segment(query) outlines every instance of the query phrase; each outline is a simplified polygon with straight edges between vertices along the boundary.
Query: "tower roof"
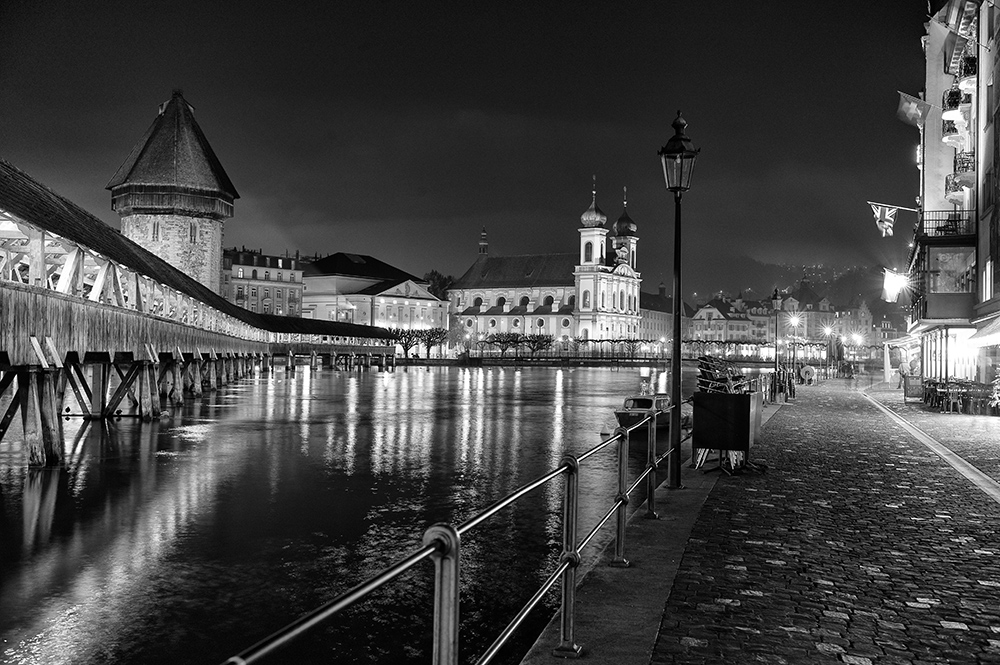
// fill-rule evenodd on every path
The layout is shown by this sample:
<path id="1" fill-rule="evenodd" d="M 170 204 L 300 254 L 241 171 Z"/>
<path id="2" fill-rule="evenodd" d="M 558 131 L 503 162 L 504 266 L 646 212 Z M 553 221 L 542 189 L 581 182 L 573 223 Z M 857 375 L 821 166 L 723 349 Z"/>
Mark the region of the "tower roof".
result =
<path id="1" fill-rule="evenodd" d="M 174 90 L 170 100 L 161 105 L 159 114 L 108 183 L 106 189 L 113 190 L 124 185 L 137 185 L 221 194 L 230 199 L 240 198 L 238 193 L 194 118 L 193 107 L 184 99 L 180 90 Z"/>
<path id="2" fill-rule="evenodd" d="M 581 223 L 585 228 L 602 227 L 607 220 L 607 217 L 596 204 L 596 176 L 594 176 L 593 198 L 590 206 L 581 216 Z"/>
<path id="3" fill-rule="evenodd" d="M 637 226 L 627 213 L 627 188 L 623 190 L 623 211 L 621 215 L 618 219 L 614 227 L 615 235 L 620 237 L 631 236 L 636 236 Z"/>

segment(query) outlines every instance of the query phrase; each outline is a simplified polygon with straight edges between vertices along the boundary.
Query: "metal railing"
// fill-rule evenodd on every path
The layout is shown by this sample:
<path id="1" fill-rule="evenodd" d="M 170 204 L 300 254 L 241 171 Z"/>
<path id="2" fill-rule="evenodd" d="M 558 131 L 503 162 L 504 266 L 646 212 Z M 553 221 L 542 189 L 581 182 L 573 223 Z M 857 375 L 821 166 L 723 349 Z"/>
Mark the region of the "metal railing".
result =
<path id="1" fill-rule="evenodd" d="M 227 660 L 225 665 L 250 665 L 300 637 L 428 558 L 434 561 L 433 665 L 457 665 L 459 641 L 459 582 L 461 566 L 461 537 L 526 495 L 561 476 L 566 476 L 563 501 L 562 552 L 557 566 L 477 661 L 477 665 L 486 665 L 491 662 L 531 612 L 557 583 L 561 581 L 561 611 L 560 642 L 553 650 L 553 656 L 577 657 L 582 649 L 576 642 L 575 617 L 575 597 L 578 568 L 582 561 L 581 555 L 612 517 L 617 517 L 614 556 L 609 565 L 626 568 L 630 563 L 625 557 L 626 511 L 630 495 L 645 482 L 646 518 L 655 518 L 656 468 L 673 450 L 656 455 L 657 418 L 669 415 L 671 407 L 663 411 L 651 410 L 645 418 L 628 428 L 618 426 L 611 436 L 579 456 L 566 454 L 558 467 L 513 491 L 456 528 L 450 524 L 436 523 L 424 532 L 421 547 L 372 577 Z M 609 509 L 583 539 L 578 541 L 579 476 L 581 462 L 616 444 L 618 471 L 617 493 Z M 647 430 L 647 459 L 644 471 L 629 485 L 628 457 L 630 433 L 645 426 Z"/>

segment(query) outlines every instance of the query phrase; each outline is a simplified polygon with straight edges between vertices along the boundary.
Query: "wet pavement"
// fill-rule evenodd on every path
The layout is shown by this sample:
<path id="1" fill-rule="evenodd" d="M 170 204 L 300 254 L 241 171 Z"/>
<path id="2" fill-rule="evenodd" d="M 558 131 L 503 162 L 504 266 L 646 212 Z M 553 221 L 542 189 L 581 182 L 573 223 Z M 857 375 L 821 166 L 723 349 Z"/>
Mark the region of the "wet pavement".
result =
<path id="1" fill-rule="evenodd" d="M 657 630 L 638 635 L 626 629 L 611 629 L 598 640 L 593 626 L 581 625 L 578 640 L 586 643 L 590 630 L 592 662 L 622 662 L 615 653 L 641 652 L 637 662 L 656 664 L 693 663 L 846 663 L 856 665 L 947 663 L 1000 663 L 1000 504 L 980 487 L 1000 479 L 1000 417 L 936 413 L 890 385 L 862 386 L 836 378 L 815 386 L 800 387 L 796 399 L 778 409 L 764 426 L 763 441 L 752 448 L 751 459 L 767 465 L 767 472 L 720 476 L 713 484 L 699 484 L 681 492 L 704 493 L 704 503 L 685 514 L 674 500 L 675 520 L 691 524 L 656 534 L 662 552 L 684 548 L 675 570 L 648 561 L 642 570 L 601 574 L 619 577 L 618 588 L 643 596 L 643 575 L 671 576 L 658 594 L 662 613 Z M 924 443 L 930 437 L 988 476 L 977 486 Z M 874 399 L 921 431 L 913 433 L 879 409 Z M 638 525 L 636 547 L 646 527 Z M 616 644 L 626 639 L 632 642 L 627 649 Z"/>
<path id="2" fill-rule="evenodd" d="M 769 472 L 721 478 L 708 498 L 695 525 L 665 608 L 650 663 L 787 663 L 840 662 L 858 665 L 900 663 L 1000 663 L 1000 545 L 997 535 L 1000 507 L 844 381 L 832 380 L 819 386 L 800 389 L 796 400 L 781 408 L 767 424 L 763 443 L 755 448 L 753 458 L 768 465 Z M 996 479 L 1000 446 L 1000 418 L 933 413 L 920 404 L 903 404 L 902 392 L 875 388 L 871 395 Z"/>

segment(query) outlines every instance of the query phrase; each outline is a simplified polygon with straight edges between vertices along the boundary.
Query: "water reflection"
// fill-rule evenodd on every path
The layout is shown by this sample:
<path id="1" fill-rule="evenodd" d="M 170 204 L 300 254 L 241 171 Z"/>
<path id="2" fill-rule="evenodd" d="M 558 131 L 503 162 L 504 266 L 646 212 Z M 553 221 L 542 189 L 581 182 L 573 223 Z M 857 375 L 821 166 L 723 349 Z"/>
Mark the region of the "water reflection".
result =
<path id="1" fill-rule="evenodd" d="M 181 413 L 159 423 L 66 421 L 65 468 L 27 471 L 19 445 L 0 443 L 0 639 L 4 660 L 27 663 L 176 662 L 196 653 L 198 662 L 220 662 L 292 619 L 349 588 L 416 547 L 426 526 L 437 521 L 461 523 L 506 493 L 556 466 L 565 451 L 580 453 L 594 445 L 624 395 L 639 388 L 637 374 L 603 369 L 423 369 L 385 373 L 310 372 L 301 368 L 294 374 L 279 372 L 237 384 L 185 406 Z M 463 539 L 463 640 L 470 641 L 464 656 L 481 652 L 548 573 L 559 554 L 562 487 L 556 483 L 535 492 Z M 429 568 L 408 576 L 275 661 L 326 662 L 333 656 L 361 662 L 426 662 L 429 656 Z M 582 481 L 581 525 L 589 529 L 617 491 L 612 454 L 587 462 Z"/>

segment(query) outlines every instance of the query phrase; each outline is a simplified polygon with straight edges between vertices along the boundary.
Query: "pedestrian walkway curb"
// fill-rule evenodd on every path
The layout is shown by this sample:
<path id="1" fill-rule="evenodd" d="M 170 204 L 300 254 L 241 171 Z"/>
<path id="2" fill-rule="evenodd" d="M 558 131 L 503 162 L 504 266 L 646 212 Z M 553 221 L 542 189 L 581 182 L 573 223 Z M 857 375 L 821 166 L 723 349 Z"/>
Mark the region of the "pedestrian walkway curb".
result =
<path id="1" fill-rule="evenodd" d="M 627 525 L 625 557 L 631 564 L 626 568 L 608 566 L 614 555 L 614 539 L 610 542 L 594 566 L 586 572 L 578 586 L 576 600 L 576 641 L 583 649 L 583 655 L 588 665 L 648 665 L 660 626 L 664 602 L 669 594 L 691 533 L 702 507 L 721 474 L 691 468 L 688 457 L 681 469 L 681 490 L 671 490 L 661 483 L 654 495 L 659 519 L 646 519 L 644 509 L 635 510 Z M 560 642 L 560 616 L 557 611 L 520 665 L 550 665 L 564 661 L 553 656 L 552 651 Z M 765 422 L 785 404 L 765 406 L 761 422 Z"/>

